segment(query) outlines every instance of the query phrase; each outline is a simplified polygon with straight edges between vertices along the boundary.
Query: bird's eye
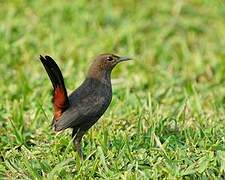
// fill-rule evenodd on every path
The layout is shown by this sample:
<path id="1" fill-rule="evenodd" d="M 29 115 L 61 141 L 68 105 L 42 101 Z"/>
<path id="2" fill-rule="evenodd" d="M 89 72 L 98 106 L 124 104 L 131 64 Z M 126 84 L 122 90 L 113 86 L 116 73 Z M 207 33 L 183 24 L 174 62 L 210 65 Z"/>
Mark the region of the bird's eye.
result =
<path id="1" fill-rule="evenodd" d="M 107 58 L 108 61 L 112 61 L 114 59 L 110 56 L 108 57 Z"/>

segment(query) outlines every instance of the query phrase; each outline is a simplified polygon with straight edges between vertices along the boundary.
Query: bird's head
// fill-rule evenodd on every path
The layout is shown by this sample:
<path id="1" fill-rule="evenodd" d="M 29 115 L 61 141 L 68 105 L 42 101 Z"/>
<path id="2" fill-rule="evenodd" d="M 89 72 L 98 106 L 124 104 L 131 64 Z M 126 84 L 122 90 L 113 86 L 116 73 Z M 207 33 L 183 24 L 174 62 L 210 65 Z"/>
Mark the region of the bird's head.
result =
<path id="1" fill-rule="evenodd" d="M 124 56 L 119 56 L 112 54 L 102 54 L 98 56 L 94 59 L 94 60 L 89 70 L 89 74 L 91 74 L 93 76 L 98 76 L 102 74 L 104 71 L 104 73 L 106 72 L 111 73 L 112 69 L 119 63 L 125 61 L 131 60 L 131 58 Z"/>
<path id="2" fill-rule="evenodd" d="M 102 54 L 97 57 L 96 58 L 94 62 L 94 64 L 98 65 L 99 67 L 100 68 L 104 70 L 109 70 L 109 71 L 113 69 L 117 64 L 123 61 L 127 61 L 131 59 L 132 58 L 126 57 L 122 57 L 112 54 Z"/>

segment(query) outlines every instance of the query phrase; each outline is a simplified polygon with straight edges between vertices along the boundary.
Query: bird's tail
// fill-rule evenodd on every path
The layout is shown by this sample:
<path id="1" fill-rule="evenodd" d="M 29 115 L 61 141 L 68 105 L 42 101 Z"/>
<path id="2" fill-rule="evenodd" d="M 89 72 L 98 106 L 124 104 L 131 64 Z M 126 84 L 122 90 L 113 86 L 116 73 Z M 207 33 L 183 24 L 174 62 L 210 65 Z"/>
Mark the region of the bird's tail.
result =
<path id="1" fill-rule="evenodd" d="M 68 107 L 69 106 L 69 102 L 67 92 L 65 86 L 63 77 L 61 71 L 56 63 L 50 56 L 46 56 L 44 57 L 40 55 L 40 59 L 43 65 L 46 70 L 51 81 L 54 89 L 53 94 L 53 98 L 52 100 L 54 108 L 54 115 L 53 124 L 56 119 L 57 122 L 57 120 Z"/>

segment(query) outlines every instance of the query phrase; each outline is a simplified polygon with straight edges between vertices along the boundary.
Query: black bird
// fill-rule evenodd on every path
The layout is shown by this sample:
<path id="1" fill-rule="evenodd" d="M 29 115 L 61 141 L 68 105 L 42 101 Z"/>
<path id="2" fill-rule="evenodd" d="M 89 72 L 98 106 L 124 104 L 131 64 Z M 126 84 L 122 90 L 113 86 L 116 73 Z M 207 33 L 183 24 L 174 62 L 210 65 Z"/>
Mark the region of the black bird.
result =
<path id="1" fill-rule="evenodd" d="M 96 57 L 90 67 L 85 80 L 80 86 L 68 96 L 67 91 L 65 87 L 64 80 L 61 72 L 58 66 L 53 59 L 49 56 L 40 56 L 40 59 L 45 68 L 52 83 L 54 89 L 53 98 L 54 116 L 53 120 L 52 125 L 55 131 L 60 131 L 69 128 L 73 128 L 72 135 L 73 141 L 77 151 L 80 157 L 82 157 L 81 142 L 83 136 L 88 129 L 92 127 L 103 114 L 106 110 L 111 102 L 112 96 L 111 72 L 116 65 L 120 62 L 130 60 L 130 58 L 126 57 L 120 57 L 116 55 L 112 54 L 103 54 Z"/>

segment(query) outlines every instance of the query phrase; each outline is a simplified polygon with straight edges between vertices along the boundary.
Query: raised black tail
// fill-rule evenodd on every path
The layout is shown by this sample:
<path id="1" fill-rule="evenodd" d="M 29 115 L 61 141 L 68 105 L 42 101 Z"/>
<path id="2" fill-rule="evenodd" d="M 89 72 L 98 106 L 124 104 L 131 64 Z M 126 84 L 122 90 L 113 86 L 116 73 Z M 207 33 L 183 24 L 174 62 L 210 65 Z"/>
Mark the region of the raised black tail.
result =
<path id="1" fill-rule="evenodd" d="M 65 86 L 63 77 L 61 71 L 58 66 L 55 62 L 50 56 L 46 56 L 44 57 L 40 55 L 40 59 L 43 65 L 46 70 L 51 81 L 54 89 L 53 100 L 54 110 L 54 114 L 55 114 L 54 118 L 56 121 L 58 117 L 59 118 L 65 109 L 67 109 L 69 105 L 69 102 L 67 92 Z"/>

